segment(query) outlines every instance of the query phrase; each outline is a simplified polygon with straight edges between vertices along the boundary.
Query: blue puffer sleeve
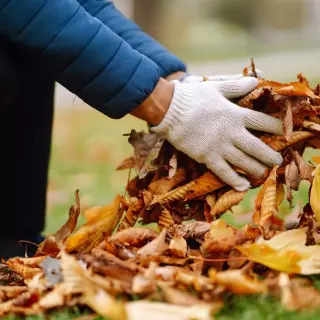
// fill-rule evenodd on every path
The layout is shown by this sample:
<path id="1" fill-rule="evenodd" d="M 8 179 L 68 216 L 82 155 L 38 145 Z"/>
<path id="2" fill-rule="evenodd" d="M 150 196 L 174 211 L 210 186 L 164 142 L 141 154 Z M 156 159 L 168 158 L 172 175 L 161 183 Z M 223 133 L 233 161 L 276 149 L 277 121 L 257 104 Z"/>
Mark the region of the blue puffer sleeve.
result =
<path id="1" fill-rule="evenodd" d="M 186 71 L 186 65 L 179 59 L 165 48 L 144 32 L 133 22 L 125 17 L 121 12 L 117 10 L 112 1 L 106 0 L 78 0 L 88 13 L 97 18 L 111 29 L 135 49 L 155 62 L 159 67 L 161 76 L 165 77 L 174 72 L 179 71 Z"/>
<path id="2" fill-rule="evenodd" d="M 113 118 L 121 118 L 137 106 L 151 93 L 159 80 L 160 74 L 158 66 L 152 61 L 134 49 L 99 20 L 93 17 L 75 0 L 0 0 L 0 37 L 3 41 L 15 46 L 38 61 L 51 76 L 86 102 L 105 114 Z"/>

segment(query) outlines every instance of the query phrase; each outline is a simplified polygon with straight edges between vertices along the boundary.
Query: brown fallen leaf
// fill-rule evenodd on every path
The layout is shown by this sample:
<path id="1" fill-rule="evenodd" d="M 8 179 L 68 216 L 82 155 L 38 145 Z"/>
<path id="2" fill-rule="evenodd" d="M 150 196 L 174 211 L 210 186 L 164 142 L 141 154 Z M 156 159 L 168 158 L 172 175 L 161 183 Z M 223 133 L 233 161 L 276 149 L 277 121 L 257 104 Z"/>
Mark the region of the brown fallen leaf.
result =
<path id="1" fill-rule="evenodd" d="M 78 219 L 80 212 L 80 207 L 79 190 L 76 190 L 75 197 L 76 205 L 71 206 L 69 210 L 69 217 L 66 223 L 53 235 L 48 236 L 39 246 L 37 251 L 36 256 L 47 254 L 55 255 L 59 253 L 62 247 L 64 242 L 74 230 L 77 224 Z"/>
<path id="2" fill-rule="evenodd" d="M 102 240 L 104 235 L 110 235 L 118 223 L 121 217 L 120 210 L 120 196 L 118 195 L 111 204 L 101 207 L 94 207 L 89 210 L 86 215 L 90 219 L 84 225 L 79 228 L 79 230 L 70 236 L 68 238 L 65 243 L 65 248 L 66 252 L 76 251 L 90 245 L 91 241 L 90 237 L 100 230 L 101 234 L 100 239 Z M 97 239 L 94 240 L 97 241 Z"/>
<path id="3" fill-rule="evenodd" d="M 291 163 L 286 166 L 285 171 L 285 180 L 287 191 L 287 199 L 292 206 L 293 195 L 292 197 L 292 190 L 298 190 L 299 184 L 300 186 L 300 181 L 301 181 L 298 168 L 294 160 L 292 160 Z"/>
<path id="4" fill-rule="evenodd" d="M 120 163 L 116 168 L 117 171 L 121 170 L 130 169 L 135 167 L 135 161 L 133 157 L 128 157 L 130 158 L 127 158 Z"/>
<path id="5" fill-rule="evenodd" d="M 247 191 L 240 192 L 233 189 L 229 191 L 228 191 L 221 196 L 215 203 L 210 212 L 213 218 L 217 218 L 222 214 L 241 202 L 245 196 L 247 192 Z"/>
<path id="6" fill-rule="evenodd" d="M 157 238 L 159 234 L 155 231 L 149 228 L 143 227 L 133 227 L 135 228 L 130 228 L 122 230 L 107 238 L 108 242 L 113 245 L 130 246 L 140 247 L 140 246 L 144 245 L 151 240 Z"/>
<path id="7" fill-rule="evenodd" d="M 226 253 L 229 253 L 236 245 L 241 243 L 246 240 L 245 234 L 241 229 L 237 230 L 233 228 L 228 226 L 224 220 L 219 219 L 211 223 L 210 231 L 205 234 L 205 241 L 201 244 L 200 250 L 204 257 L 208 257 L 208 256 L 217 258 L 221 256 Z"/>
<path id="8" fill-rule="evenodd" d="M 285 100 L 285 104 L 286 110 L 285 115 L 283 119 L 283 128 L 284 136 L 287 141 L 289 141 L 292 135 L 293 131 L 293 117 L 292 112 L 291 101 L 289 100 Z"/>
<path id="9" fill-rule="evenodd" d="M 63 252 L 61 262 L 62 260 L 62 266 L 65 282 L 68 286 L 68 290 L 72 290 L 74 292 L 78 292 L 82 294 L 82 302 L 87 305 L 98 314 L 105 317 L 112 319 L 126 320 L 127 318 L 123 303 L 116 300 L 104 290 L 91 281 L 90 276 L 86 270 L 82 268 L 75 258 L 64 253 Z"/>
<path id="10" fill-rule="evenodd" d="M 218 189 L 225 185 L 225 184 L 210 171 L 208 171 L 197 179 L 185 185 L 175 189 L 163 195 L 154 198 L 152 205 L 157 204 L 155 203 L 166 204 L 174 201 L 181 200 L 190 200 L 199 196 L 204 195 L 210 192 Z"/>
<path id="11" fill-rule="evenodd" d="M 20 275 L 25 279 L 30 279 L 34 277 L 34 276 L 43 272 L 41 268 L 40 269 L 40 264 L 43 262 L 46 257 L 44 256 L 40 256 L 42 257 L 24 258 L 17 257 L 9 259 L 6 263 L 9 267 L 11 269 Z"/>
<path id="12" fill-rule="evenodd" d="M 296 311 L 303 310 L 307 310 L 309 311 L 318 309 L 320 306 L 320 294 L 318 290 L 312 286 L 312 283 L 306 279 L 298 278 L 290 279 L 288 274 L 282 272 L 279 277 L 279 284 L 281 291 L 281 304 L 289 310 Z"/>
<path id="13" fill-rule="evenodd" d="M 158 236 L 150 242 L 144 246 L 142 248 L 138 249 L 137 254 L 139 258 L 146 257 L 154 255 L 161 255 L 168 247 L 165 240 L 166 240 L 166 236 L 167 230 L 164 228 Z"/>
<path id="14" fill-rule="evenodd" d="M 308 129 L 312 131 L 320 132 L 320 124 L 315 122 L 311 121 L 304 120 L 302 124 L 304 128 Z"/>
<path id="15" fill-rule="evenodd" d="M 317 222 L 318 227 L 320 224 L 320 165 L 318 165 L 315 171 L 314 178 L 313 182 L 312 183 L 310 195 L 310 204 L 313 211 L 315 215 Z"/>
<path id="16" fill-rule="evenodd" d="M 310 138 L 314 137 L 314 133 L 306 131 L 294 131 L 291 136 L 289 140 L 287 142 L 284 136 L 262 136 L 261 139 L 264 142 L 276 151 L 280 151 L 287 147 L 304 140 L 310 139 Z"/>
<path id="17" fill-rule="evenodd" d="M 148 187 L 148 190 L 152 192 L 152 194 L 156 195 L 160 195 L 165 194 L 171 190 L 173 188 L 182 183 L 186 180 L 186 173 L 184 168 L 178 168 L 175 173 L 171 178 L 169 177 L 164 177 L 156 181 L 150 183 Z"/>
<path id="18" fill-rule="evenodd" d="M 170 169 L 169 167 L 168 177 L 169 179 L 173 178 L 176 174 L 178 164 L 177 161 L 177 155 L 175 152 L 170 159 L 169 161 L 169 165 Z"/>
<path id="19" fill-rule="evenodd" d="M 292 151 L 292 154 L 297 165 L 299 169 L 299 173 L 301 180 L 306 180 L 310 182 L 313 180 L 312 173 L 313 172 L 315 168 L 311 165 L 306 162 L 299 154 L 297 151 Z"/>
<path id="20" fill-rule="evenodd" d="M 193 239 L 202 239 L 205 234 L 210 230 L 210 223 L 200 221 L 196 221 L 188 224 L 180 224 L 174 225 L 168 228 L 168 233 L 172 235 L 179 235 L 185 238 L 186 239 L 190 238 Z"/>
<path id="21" fill-rule="evenodd" d="M 271 172 L 269 176 L 265 182 L 256 199 L 256 212 L 253 219 L 255 223 L 259 225 L 261 229 L 263 234 L 266 238 L 270 238 L 273 234 L 274 227 L 273 223 L 278 211 L 278 207 L 284 198 L 284 189 L 282 184 L 277 184 L 277 172 L 278 166 L 275 166 Z"/>
<path id="22" fill-rule="evenodd" d="M 120 224 L 118 229 L 119 231 L 124 229 L 129 228 L 134 226 L 138 219 L 140 214 L 144 207 L 144 201 L 141 199 L 135 199 L 129 206 L 123 219 Z"/>
<path id="23" fill-rule="evenodd" d="M 158 168 L 153 166 L 153 162 L 158 156 L 160 150 L 165 139 L 158 135 L 153 133 L 147 134 L 143 132 L 137 132 L 134 130 L 132 130 L 129 137 L 128 141 L 134 148 L 134 160 L 137 173 L 140 179 L 144 178 L 149 172 L 157 169 Z"/>
<path id="24" fill-rule="evenodd" d="M 235 294 L 249 294 L 266 293 L 267 289 L 266 285 L 258 279 L 257 275 L 252 273 L 250 274 L 246 272 L 242 269 L 238 270 L 230 270 L 217 272 L 215 269 L 210 269 L 209 275 L 212 280 L 220 285 L 224 286 L 227 290 Z"/>
<path id="25" fill-rule="evenodd" d="M 158 223 L 159 228 L 169 228 L 169 227 L 174 225 L 175 223 L 175 222 L 172 217 L 172 216 L 169 211 L 166 207 L 162 207 L 162 210 L 160 216 L 159 214 Z"/>
<path id="26" fill-rule="evenodd" d="M 187 243 L 185 239 L 182 236 L 176 235 L 171 239 L 169 246 L 169 250 L 172 255 L 177 257 L 182 258 L 186 257 L 187 253 Z"/>

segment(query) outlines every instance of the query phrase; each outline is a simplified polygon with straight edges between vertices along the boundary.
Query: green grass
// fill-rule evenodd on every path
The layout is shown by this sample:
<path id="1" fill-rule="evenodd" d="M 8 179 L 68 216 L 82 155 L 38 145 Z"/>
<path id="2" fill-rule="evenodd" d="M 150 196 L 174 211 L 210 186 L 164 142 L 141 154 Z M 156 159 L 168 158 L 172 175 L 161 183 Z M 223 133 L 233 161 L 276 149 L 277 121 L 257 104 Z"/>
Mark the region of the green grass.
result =
<path id="1" fill-rule="evenodd" d="M 88 207 L 107 204 L 114 198 L 117 193 L 122 193 L 126 184 L 128 171 L 115 172 L 116 165 L 132 153 L 132 149 L 127 140 L 122 134 L 127 133 L 133 128 L 137 130 L 147 129 L 145 124 L 129 116 L 119 121 L 111 120 L 94 110 L 88 109 L 76 111 L 60 110 L 56 113 L 54 125 L 54 133 L 49 178 L 47 209 L 47 218 L 45 234 L 54 232 L 65 222 L 70 204 L 74 203 L 74 191 L 80 188 L 80 193 L 82 212 Z M 242 297 L 238 296 L 231 299 L 226 299 L 226 305 L 215 318 L 223 320 L 240 319 L 251 320 L 255 319 L 278 320 L 308 320 L 320 318 L 320 312 L 308 313 L 295 313 L 286 311 L 279 302 L 265 296 L 258 296 Z M 239 226 L 245 223 L 243 216 L 252 211 L 257 190 L 250 190 L 242 203 L 233 209 L 233 213 L 227 212 L 224 217 L 229 223 Z M 78 309 L 59 311 L 46 316 L 27 317 L 23 319 L 32 320 L 52 319 L 65 320 L 78 317 L 82 314 Z M 295 204 L 302 206 L 307 201 L 308 187 L 306 182 L 295 195 Z M 285 201 L 281 206 L 281 212 L 286 215 L 291 210 Z M 315 151 L 308 150 L 305 156 L 309 160 Z M 20 318 L 13 316 L 7 316 L 4 320 L 15 320 Z M 316 279 L 316 284 L 320 289 L 320 281 Z M 80 220 L 84 221 L 82 215 Z"/>

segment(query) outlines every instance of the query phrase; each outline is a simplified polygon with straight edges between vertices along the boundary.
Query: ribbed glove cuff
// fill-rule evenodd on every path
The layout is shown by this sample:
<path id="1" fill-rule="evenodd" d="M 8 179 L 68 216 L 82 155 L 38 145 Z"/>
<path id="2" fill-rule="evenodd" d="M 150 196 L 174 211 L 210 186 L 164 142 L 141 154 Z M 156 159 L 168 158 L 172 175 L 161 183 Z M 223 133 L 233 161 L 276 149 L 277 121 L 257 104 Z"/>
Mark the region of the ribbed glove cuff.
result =
<path id="1" fill-rule="evenodd" d="M 194 84 L 187 85 L 185 84 L 182 85 L 178 80 L 174 80 L 170 82 L 174 85 L 174 91 L 172 99 L 170 105 L 166 114 L 161 123 L 157 126 L 151 128 L 152 131 L 159 134 L 164 135 L 178 123 L 180 123 L 184 115 L 189 112 L 190 109 L 193 108 L 194 104 L 195 93 Z"/>

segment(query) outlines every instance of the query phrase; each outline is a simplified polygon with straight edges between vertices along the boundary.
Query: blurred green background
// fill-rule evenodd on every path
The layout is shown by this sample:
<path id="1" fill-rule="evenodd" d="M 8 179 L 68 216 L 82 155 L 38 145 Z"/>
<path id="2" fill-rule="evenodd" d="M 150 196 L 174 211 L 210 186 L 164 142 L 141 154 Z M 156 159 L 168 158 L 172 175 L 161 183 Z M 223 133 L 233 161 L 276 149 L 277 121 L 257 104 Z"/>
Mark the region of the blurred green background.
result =
<path id="1" fill-rule="evenodd" d="M 125 14 L 135 20 L 143 29 L 162 43 L 188 63 L 190 71 L 201 75 L 221 73 L 239 73 L 249 62 L 251 57 L 255 58 L 256 66 L 261 69 L 265 78 L 281 81 L 292 81 L 299 72 L 303 72 L 311 81 L 314 86 L 320 79 L 320 66 L 318 62 L 320 55 L 320 1 L 316 0 L 117 0 L 116 4 Z M 94 110 L 63 88 L 57 84 L 55 118 L 47 200 L 47 220 L 45 233 L 54 232 L 66 219 L 69 206 L 74 202 L 74 190 L 80 188 L 82 211 L 91 206 L 108 204 L 116 194 L 124 191 L 128 172 L 115 172 L 115 167 L 126 157 L 131 155 L 132 149 L 123 134 L 129 132 L 133 127 L 137 130 L 146 130 L 146 124 L 129 116 L 119 120 L 111 120 Z M 235 208 L 233 221 L 240 223 L 248 218 L 253 208 L 254 191 L 250 191 L 248 195 L 241 205 Z M 297 194 L 295 210 L 300 210 L 307 197 L 308 184 L 306 182 Z M 281 208 L 282 213 L 288 213 L 288 204 L 284 203 Z M 309 158 L 314 151 L 308 151 L 306 156 Z M 227 220 L 232 216 L 228 213 Z"/>

